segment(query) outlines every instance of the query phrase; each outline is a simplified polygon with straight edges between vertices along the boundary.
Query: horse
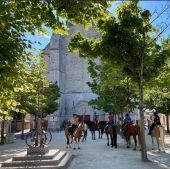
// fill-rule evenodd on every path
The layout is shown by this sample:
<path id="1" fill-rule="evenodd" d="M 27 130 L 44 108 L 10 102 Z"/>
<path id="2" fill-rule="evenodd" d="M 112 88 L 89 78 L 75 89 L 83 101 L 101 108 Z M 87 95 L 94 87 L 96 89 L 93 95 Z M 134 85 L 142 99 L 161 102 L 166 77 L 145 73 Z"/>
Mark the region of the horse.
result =
<path id="1" fill-rule="evenodd" d="M 159 138 L 160 138 L 162 145 L 162 151 L 165 151 L 165 144 L 164 140 L 165 136 L 165 131 L 164 127 L 160 125 L 156 125 L 151 132 L 152 146 L 152 150 L 154 150 L 154 139 L 155 137 L 157 141 L 158 151 L 159 153 L 161 151 L 159 142 Z"/>
<path id="2" fill-rule="evenodd" d="M 84 122 L 80 122 L 80 123 L 76 129 L 73 135 L 74 135 L 74 141 L 75 141 L 74 145 L 74 149 L 76 149 L 76 145 L 77 143 L 77 148 L 80 149 L 79 145 L 80 137 L 82 137 L 82 132 L 84 128 Z"/>
<path id="3" fill-rule="evenodd" d="M 99 135 L 99 139 L 102 139 L 102 136 L 105 130 L 105 129 L 107 122 L 105 121 L 100 121 L 98 124 Z"/>
<path id="4" fill-rule="evenodd" d="M 110 134 L 111 146 L 111 147 L 115 146 L 116 149 L 117 147 L 117 126 L 113 124 L 109 124 L 105 126 L 105 131 L 107 138 L 107 142 L 108 140 L 107 146 L 109 146 L 109 136 Z"/>
<path id="5" fill-rule="evenodd" d="M 133 136 L 134 141 L 135 145 L 136 146 L 132 149 L 135 150 L 136 150 L 137 146 L 137 140 L 136 136 L 138 136 L 138 140 L 140 144 L 140 126 L 138 124 L 134 125 L 131 123 L 127 123 L 125 126 L 125 132 L 124 133 L 125 139 L 127 143 L 127 148 L 130 148 L 130 136 Z"/>
<path id="6" fill-rule="evenodd" d="M 73 137 L 75 142 L 74 145 L 74 150 L 75 148 L 75 144 L 78 144 L 78 149 L 80 149 L 79 144 L 80 137 L 82 137 L 82 132 L 84 127 L 84 123 L 82 121 L 75 130 L 73 134 L 73 131 L 72 126 L 66 126 L 65 130 L 65 134 L 67 141 L 67 147 L 65 148 L 71 148 L 70 142 L 71 144 L 73 140 Z M 70 136 L 71 138 L 71 143 L 70 140 Z"/>
<path id="7" fill-rule="evenodd" d="M 73 131 L 72 126 L 67 126 L 66 124 L 65 129 L 65 134 L 67 142 L 67 148 L 71 148 L 70 142 L 71 144 L 73 141 L 73 134 L 72 129 Z M 71 138 L 71 143 L 70 140 L 70 136 Z"/>
<path id="8" fill-rule="evenodd" d="M 87 131 L 88 127 L 86 123 L 84 123 L 83 134 L 82 142 L 85 142 L 87 137 Z"/>
<path id="9" fill-rule="evenodd" d="M 101 129 L 100 126 L 100 122 L 97 123 L 92 121 L 86 121 L 86 125 L 87 124 L 89 129 L 91 132 L 92 136 L 92 140 L 95 140 L 96 139 L 95 132 L 96 131 L 100 132 L 99 133 L 99 139 L 102 138 L 102 134 L 103 134 Z"/>

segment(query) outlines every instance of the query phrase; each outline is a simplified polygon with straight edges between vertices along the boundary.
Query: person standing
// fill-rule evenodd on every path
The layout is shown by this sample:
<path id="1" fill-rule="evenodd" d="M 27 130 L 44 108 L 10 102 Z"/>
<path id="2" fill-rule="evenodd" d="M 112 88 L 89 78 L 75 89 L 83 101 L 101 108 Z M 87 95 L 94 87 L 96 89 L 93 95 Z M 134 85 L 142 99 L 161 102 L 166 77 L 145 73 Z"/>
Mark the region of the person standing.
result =
<path id="1" fill-rule="evenodd" d="M 160 117 L 159 117 L 157 112 L 154 112 L 154 121 L 152 125 L 150 126 L 148 135 L 151 135 L 151 133 L 153 129 L 156 125 L 161 125 L 160 121 Z"/>
<path id="2" fill-rule="evenodd" d="M 77 116 L 77 114 L 72 114 L 74 115 L 70 118 L 70 122 L 72 127 L 72 132 L 73 134 L 76 129 L 79 123 L 78 120 L 79 120 Z"/>
<path id="3" fill-rule="evenodd" d="M 114 117 L 112 113 L 110 112 L 108 116 L 108 124 L 114 124 Z"/>

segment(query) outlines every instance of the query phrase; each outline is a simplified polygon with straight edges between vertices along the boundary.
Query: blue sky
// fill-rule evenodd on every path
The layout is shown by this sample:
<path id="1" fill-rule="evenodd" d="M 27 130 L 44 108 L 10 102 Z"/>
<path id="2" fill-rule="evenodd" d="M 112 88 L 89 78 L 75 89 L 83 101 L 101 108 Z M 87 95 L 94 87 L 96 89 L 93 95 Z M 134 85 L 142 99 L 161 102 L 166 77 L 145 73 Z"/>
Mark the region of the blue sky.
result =
<path id="1" fill-rule="evenodd" d="M 152 14 L 156 11 L 159 12 L 160 12 L 163 7 L 164 7 L 166 3 L 167 5 L 167 1 L 162 0 L 158 1 L 159 0 L 155 1 L 150 1 L 144 0 L 139 2 L 139 6 L 143 8 L 144 9 L 149 9 Z M 37 35 L 39 34 L 32 36 L 33 35 L 28 35 L 27 33 L 26 38 L 32 41 L 32 42 L 37 41 L 41 43 L 41 45 L 37 43 L 34 44 L 33 47 L 38 50 L 40 50 L 44 49 L 47 44 L 49 43 L 50 39 L 52 33 L 50 29 L 48 29 L 49 33 L 49 35 L 41 36 Z M 168 20 L 167 19 L 168 15 L 169 14 L 170 17 L 170 9 L 169 9 L 169 13 L 165 13 L 158 19 L 152 24 L 157 25 L 162 23 L 160 22 L 164 22 Z M 113 12 L 115 7 L 116 6 L 122 2 L 120 1 L 113 3 L 112 7 L 108 10 L 111 12 Z M 164 33 L 163 36 L 166 37 L 170 34 L 170 28 L 169 26 L 165 33 L 164 31 Z M 156 12 L 154 16 L 153 14 L 153 18 L 155 18 L 156 14 L 157 15 Z M 170 7 L 170 1 L 169 3 L 169 7 Z M 170 19 L 169 20 L 170 22 Z"/>

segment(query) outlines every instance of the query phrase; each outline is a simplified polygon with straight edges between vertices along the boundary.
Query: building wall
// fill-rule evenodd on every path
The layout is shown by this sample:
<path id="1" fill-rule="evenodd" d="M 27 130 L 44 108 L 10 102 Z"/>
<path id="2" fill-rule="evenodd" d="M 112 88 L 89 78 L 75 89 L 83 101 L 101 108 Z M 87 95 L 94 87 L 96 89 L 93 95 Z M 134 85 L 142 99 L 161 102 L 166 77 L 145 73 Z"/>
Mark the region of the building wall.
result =
<path id="1" fill-rule="evenodd" d="M 60 92 L 61 98 L 60 96 L 59 103 L 60 107 L 58 111 L 53 114 L 52 116 L 68 117 L 74 113 L 82 115 L 83 113 L 93 115 L 93 108 L 88 105 L 88 101 L 96 97 L 96 95 L 91 92 L 91 90 L 86 83 L 91 80 L 87 70 L 88 64 L 88 60 L 84 58 L 79 57 L 79 53 L 69 53 L 67 46 L 69 41 L 69 37 L 75 32 L 80 31 L 85 35 L 90 37 L 90 36 L 94 37 L 98 36 L 93 28 L 90 28 L 90 30 L 86 31 L 80 25 L 76 27 L 69 25 L 69 36 L 61 36 L 53 34 L 49 43 L 44 51 L 44 55 L 47 59 L 47 75 L 49 82 L 53 82 L 57 81 L 60 88 Z M 52 119 L 54 118 L 49 118 Z"/>

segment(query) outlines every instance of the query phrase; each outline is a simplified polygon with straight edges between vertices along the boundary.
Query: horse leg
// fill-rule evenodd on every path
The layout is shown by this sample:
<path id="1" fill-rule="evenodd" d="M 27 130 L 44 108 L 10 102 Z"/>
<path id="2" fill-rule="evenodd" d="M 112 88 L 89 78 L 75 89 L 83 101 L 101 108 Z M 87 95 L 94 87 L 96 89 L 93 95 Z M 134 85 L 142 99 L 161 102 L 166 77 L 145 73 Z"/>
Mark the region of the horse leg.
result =
<path id="1" fill-rule="evenodd" d="M 114 144 L 115 148 L 117 148 L 117 133 L 115 133 L 113 134 Z"/>
<path id="2" fill-rule="evenodd" d="M 108 133 L 106 133 L 108 144 L 107 142 L 107 146 L 109 146 L 109 138 Z"/>
<path id="3" fill-rule="evenodd" d="M 129 136 L 126 136 L 127 148 L 130 148 L 129 143 Z"/>
<path id="4" fill-rule="evenodd" d="M 103 129 L 101 129 L 101 138 L 102 140 L 102 136 L 104 132 L 103 133 Z"/>
<path id="5" fill-rule="evenodd" d="M 152 143 L 152 150 L 154 150 L 154 140 L 152 136 L 151 135 Z"/>
<path id="6" fill-rule="evenodd" d="M 99 140 L 100 138 L 100 133 L 101 135 L 100 130 L 101 129 L 98 130 L 99 134 Z"/>
<path id="7" fill-rule="evenodd" d="M 113 147 L 113 134 L 110 134 L 111 144 L 112 149 Z"/>
<path id="8" fill-rule="evenodd" d="M 83 129 L 83 135 L 82 142 L 84 142 L 85 138 L 85 131 Z"/>
<path id="9" fill-rule="evenodd" d="M 140 149 L 139 148 L 140 152 L 142 149 L 141 148 L 140 135 L 138 132 L 138 142 Z"/>
<path id="10" fill-rule="evenodd" d="M 133 150 L 136 150 L 137 144 L 137 142 L 136 135 L 133 135 L 134 143 L 135 141 L 135 146 Z"/>
<path id="11" fill-rule="evenodd" d="M 92 141 L 93 139 L 93 131 L 91 129 Z"/>
<path id="12" fill-rule="evenodd" d="M 87 129 L 85 132 L 85 140 L 86 142 L 87 134 Z"/>
<path id="13" fill-rule="evenodd" d="M 94 140 L 96 140 L 95 131 L 94 129 Z"/>
<path id="14" fill-rule="evenodd" d="M 71 145 L 73 142 L 73 135 L 71 135 Z"/>
<path id="15" fill-rule="evenodd" d="M 78 137 L 78 144 L 77 142 L 78 146 L 78 149 L 80 149 L 79 143 L 80 139 L 80 137 Z"/>
<path id="16" fill-rule="evenodd" d="M 69 141 L 69 136 L 66 136 L 67 141 L 67 145 L 66 148 L 69 148 L 69 144 L 70 146 Z"/>
<path id="17" fill-rule="evenodd" d="M 159 140 L 159 136 L 157 139 L 158 152 L 160 152 Z"/>
<path id="18" fill-rule="evenodd" d="M 76 145 L 77 141 L 76 137 L 74 137 L 74 149 L 73 147 L 74 151 L 76 149 Z"/>

